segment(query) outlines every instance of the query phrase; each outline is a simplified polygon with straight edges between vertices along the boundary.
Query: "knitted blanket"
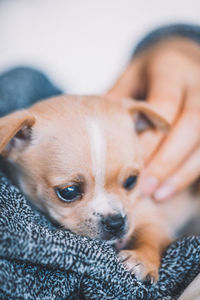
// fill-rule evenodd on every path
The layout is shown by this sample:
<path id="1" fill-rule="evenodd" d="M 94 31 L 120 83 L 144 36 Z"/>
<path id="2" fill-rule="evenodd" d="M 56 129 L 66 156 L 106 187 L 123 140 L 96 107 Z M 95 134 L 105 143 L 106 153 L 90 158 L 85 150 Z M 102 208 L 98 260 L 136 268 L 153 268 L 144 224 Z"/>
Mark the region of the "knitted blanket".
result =
<path id="1" fill-rule="evenodd" d="M 118 260 L 114 249 L 105 243 L 78 236 L 66 231 L 57 228 L 38 212 L 32 209 L 18 189 L 12 185 L 4 176 L 0 174 L 0 295 L 0 299 L 13 299 L 17 300 L 26 299 L 72 299 L 76 300 L 83 299 L 112 299 L 119 300 L 138 299 L 176 300 L 186 287 L 200 271 L 200 237 L 190 237 L 177 241 L 168 248 L 163 258 L 162 263 L 159 282 L 155 285 L 145 284 L 136 280 L 134 276 L 127 272 Z"/>
<path id="2" fill-rule="evenodd" d="M 50 222 L 44 215 L 32 208 L 20 191 L 0 172 L 0 299 L 6 300 L 37 299 L 47 300 L 60 299 L 80 299 L 99 300 L 107 299 L 122 300 L 141 299 L 172 300 L 176 299 L 196 276 L 200 271 L 200 237 L 191 236 L 177 241 L 167 249 L 163 257 L 160 272 L 160 279 L 156 285 L 138 282 L 134 276 L 127 272 L 117 257 L 114 249 L 104 242 L 93 240 L 75 235 L 68 231 L 60 229 Z M 21 100 L 20 108 L 39 99 L 41 95 L 37 85 L 44 87 L 49 92 L 48 96 L 59 94 L 59 90 L 53 87 L 49 81 L 39 72 L 28 69 L 17 69 L 0 77 L 0 110 L 2 115 L 16 108 L 17 103 Z M 37 83 L 34 95 L 29 93 L 30 85 L 33 90 L 36 78 Z M 13 71 L 18 79 L 13 86 L 9 81 L 13 82 Z M 27 84 L 23 84 L 23 77 Z M 47 96 L 42 94 L 41 98 Z M 29 80 L 31 76 L 31 86 Z M 5 83 L 1 85 L 3 79 Z"/>

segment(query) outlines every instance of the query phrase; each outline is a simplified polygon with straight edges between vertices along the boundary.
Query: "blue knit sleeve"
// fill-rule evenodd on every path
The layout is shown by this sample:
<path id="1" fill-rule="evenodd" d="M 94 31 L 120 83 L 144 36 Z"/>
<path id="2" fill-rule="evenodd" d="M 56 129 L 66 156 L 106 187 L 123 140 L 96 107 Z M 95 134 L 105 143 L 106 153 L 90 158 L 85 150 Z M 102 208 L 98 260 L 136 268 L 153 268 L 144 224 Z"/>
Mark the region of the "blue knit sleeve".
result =
<path id="1" fill-rule="evenodd" d="M 161 27 L 152 31 L 141 40 L 137 45 L 134 51 L 133 55 L 134 55 L 140 52 L 146 48 L 150 46 L 156 42 L 167 37 L 176 36 L 188 38 L 200 43 L 200 25 L 179 24 L 171 24 L 173 25 L 169 25 Z"/>

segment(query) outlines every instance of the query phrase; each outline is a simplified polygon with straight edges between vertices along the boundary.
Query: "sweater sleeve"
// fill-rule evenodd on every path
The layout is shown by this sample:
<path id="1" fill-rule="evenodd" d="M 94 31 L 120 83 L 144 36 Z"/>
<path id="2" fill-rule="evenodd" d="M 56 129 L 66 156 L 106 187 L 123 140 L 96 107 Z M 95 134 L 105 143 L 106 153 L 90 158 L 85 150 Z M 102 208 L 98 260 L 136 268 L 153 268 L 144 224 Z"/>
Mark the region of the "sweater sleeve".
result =
<path id="1" fill-rule="evenodd" d="M 162 39 L 164 39 L 168 37 L 176 36 L 188 38 L 200 43 L 200 25 L 179 24 L 171 24 L 173 25 L 169 25 L 161 27 L 152 31 L 145 36 L 137 45 L 133 53 L 133 56 Z"/>

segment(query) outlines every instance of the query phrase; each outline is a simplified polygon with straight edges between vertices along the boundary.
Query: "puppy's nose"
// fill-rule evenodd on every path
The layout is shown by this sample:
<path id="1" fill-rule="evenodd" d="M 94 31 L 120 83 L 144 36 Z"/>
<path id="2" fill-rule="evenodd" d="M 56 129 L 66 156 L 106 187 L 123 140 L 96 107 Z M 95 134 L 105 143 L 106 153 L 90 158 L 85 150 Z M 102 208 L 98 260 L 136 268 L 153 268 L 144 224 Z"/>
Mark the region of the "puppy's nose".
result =
<path id="1" fill-rule="evenodd" d="M 102 222 L 105 231 L 107 231 L 113 233 L 115 233 L 123 230 L 125 225 L 125 218 L 120 214 L 112 214 L 114 215 L 110 215 L 103 219 Z"/>

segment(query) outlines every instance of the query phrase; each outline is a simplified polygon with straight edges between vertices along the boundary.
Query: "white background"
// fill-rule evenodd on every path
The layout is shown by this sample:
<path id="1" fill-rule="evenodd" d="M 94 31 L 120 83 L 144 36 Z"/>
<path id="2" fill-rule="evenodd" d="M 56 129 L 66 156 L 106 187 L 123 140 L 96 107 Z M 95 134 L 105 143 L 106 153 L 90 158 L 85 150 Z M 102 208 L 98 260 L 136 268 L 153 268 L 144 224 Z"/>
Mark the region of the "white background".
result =
<path id="1" fill-rule="evenodd" d="M 0 72 L 17 65 L 27 65 L 36 67 L 45 71 L 61 88 L 70 93 L 102 93 L 107 90 L 126 64 L 136 43 L 145 33 L 158 26 L 175 22 L 184 22 L 200 24 L 200 0 L 170 0 L 166 1 L 158 0 L 64 0 L 0 0 Z"/>

